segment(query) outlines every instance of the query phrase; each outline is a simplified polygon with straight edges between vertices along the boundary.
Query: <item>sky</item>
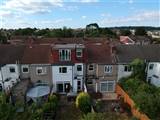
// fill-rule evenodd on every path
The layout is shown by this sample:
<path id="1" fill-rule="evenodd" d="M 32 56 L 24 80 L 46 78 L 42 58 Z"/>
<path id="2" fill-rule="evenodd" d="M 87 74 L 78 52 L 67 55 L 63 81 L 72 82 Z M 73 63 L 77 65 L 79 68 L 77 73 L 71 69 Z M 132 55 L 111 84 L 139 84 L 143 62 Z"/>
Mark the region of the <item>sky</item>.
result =
<path id="1" fill-rule="evenodd" d="M 18 28 L 24 28 L 28 27 L 35 28 L 33 27 L 40 28 L 61 28 L 65 26 L 71 28 L 85 28 L 86 25 L 92 23 L 98 23 L 99 27 L 104 27 L 127 26 L 151 26 L 160 27 L 160 0 L 0 0 L 0 28 L 4 28 L 8 29 L 13 28 L 13 29 Z"/>

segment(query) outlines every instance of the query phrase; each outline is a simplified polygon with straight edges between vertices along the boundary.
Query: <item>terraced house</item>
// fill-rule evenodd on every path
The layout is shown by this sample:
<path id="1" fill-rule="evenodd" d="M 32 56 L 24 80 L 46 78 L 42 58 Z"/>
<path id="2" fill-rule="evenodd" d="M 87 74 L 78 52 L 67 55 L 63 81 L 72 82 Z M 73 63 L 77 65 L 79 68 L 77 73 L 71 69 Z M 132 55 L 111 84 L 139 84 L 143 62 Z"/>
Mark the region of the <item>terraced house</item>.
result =
<path id="1" fill-rule="evenodd" d="M 115 99 L 116 97 L 115 91 L 117 78 L 117 65 L 115 64 L 114 57 L 112 54 L 112 49 L 110 45 L 108 43 L 104 42 L 98 42 L 96 43 L 91 43 L 86 45 L 87 49 L 87 54 L 88 58 L 87 65 L 87 69 L 86 76 L 87 76 L 86 80 L 88 91 L 89 92 L 99 92 L 103 94 L 102 98 L 107 99 Z"/>
<path id="2" fill-rule="evenodd" d="M 16 83 L 20 81 L 20 65 L 19 63 L 23 55 L 25 48 L 25 46 L 9 45 L 0 45 L 0 89 L 10 90 Z"/>
<path id="3" fill-rule="evenodd" d="M 62 43 L 44 44 L 22 45 L 0 45 L 0 90 L 10 90 L 13 86 L 19 82 L 25 82 L 22 80 L 29 80 L 31 84 L 42 83 L 47 84 L 51 89 L 52 92 L 57 92 L 63 94 L 70 92 L 77 94 L 77 92 L 83 91 L 86 84 L 88 92 L 97 93 L 99 92 L 102 93 L 104 99 L 113 99 L 116 97 L 115 90 L 117 81 L 123 77 L 126 77 L 132 74 L 132 68 L 128 65 L 136 58 L 144 60 L 146 64 L 146 77 L 148 82 L 156 86 L 160 86 L 160 60 L 159 45 L 119 45 L 112 47 L 111 44 L 105 41 L 95 42 L 86 42 L 82 44 L 78 43 Z"/>
<path id="4" fill-rule="evenodd" d="M 80 44 L 54 44 L 52 47 L 52 54 L 53 58 L 52 69 L 52 74 L 53 78 L 52 79 L 54 87 L 53 86 L 54 90 L 52 91 L 62 93 L 66 93 L 71 91 L 76 93 L 83 90 L 83 86 L 85 78 L 85 72 L 86 54 L 86 50 L 84 45 Z"/>
<path id="5" fill-rule="evenodd" d="M 146 77 L 148 82 L 156 86 L 160 86 L 160 64 L 160 53 L 159 48 L 160 50 L 160 45 L 153 44 L 151 45 L 122 45 L 116 46 L 116 55 L 115 53 L 116 62 L 118 65 L 118 74 L 117 78 L 118 80 L 123 77 L 127 77 L 127 76 L 131 75 L 132 71 L 132 69 L 129 65 L 134 59 L 138 58 L 143 60 L 146 64 Z"/>
<path id="6" fill-rule="evenodd" d="M 29 80 L 33 83 L 40 82 L 46 83 L 51 86 L 52 86 L 52 77 L 51 66 L 51 62 L 52 58 L 51 49 L 49 45 L 30 45 L 25 47 L 25 51 L 22 58 L 21 59 L 21 63 L 20 61 L 21 66 L 20 71 L 20 78 L 23 79 L 31 79 Z"/>

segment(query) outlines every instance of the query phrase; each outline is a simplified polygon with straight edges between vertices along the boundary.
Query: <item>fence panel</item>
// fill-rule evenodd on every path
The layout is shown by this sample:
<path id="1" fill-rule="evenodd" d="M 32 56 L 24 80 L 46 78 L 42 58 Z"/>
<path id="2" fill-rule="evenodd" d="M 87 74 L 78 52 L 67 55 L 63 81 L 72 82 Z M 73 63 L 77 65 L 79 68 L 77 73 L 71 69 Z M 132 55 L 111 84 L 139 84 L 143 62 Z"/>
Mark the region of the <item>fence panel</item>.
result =
<path id="1" fill-rule="evenodd" d="M 116 88 L 116 92 L 119 96 L 120 95 L 124 97 L 124 102 L 128 104 L 131 108 L 131 111 L 133 115 L 134 116 L 140 119 L 141 120 L 150 120 L 147 115 L 144 114 L 138 111 L 139 110 L 135 108 L 135 103 L 134 102 L 124 90 L 117 84 Z"/>

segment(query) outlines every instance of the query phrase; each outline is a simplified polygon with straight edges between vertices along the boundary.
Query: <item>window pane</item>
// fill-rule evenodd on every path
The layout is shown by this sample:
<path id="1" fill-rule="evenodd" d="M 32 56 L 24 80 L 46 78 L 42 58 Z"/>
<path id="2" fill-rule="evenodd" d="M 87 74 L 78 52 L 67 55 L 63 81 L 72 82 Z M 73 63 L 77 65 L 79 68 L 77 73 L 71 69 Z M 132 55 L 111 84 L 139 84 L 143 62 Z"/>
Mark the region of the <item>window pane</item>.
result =
<path id="1" fill-rule="evenodd" d="M 62 69 L 62 73 L 67 73 L 67 67 L 63 67 Z"/>
<path id="2" fill-rule="evenodd" d="M 107 91 L 107 83 L 101 83 L 101 91 Z"/>
<path id="3" fill-rule="evenodd" d="M 110 65 L 106 66 L 104 66 L 104 72 L 107 73 L 111 73 L 112 71 L 112 66 Z"/>
<path id="4" fill-rule="evenodd" d="M 114 83 L 108 83 L 108 91 L 114 91 Z"/>
<path id="5" fill-rule="evenodd" d="M 124 71 L 127 72 L 127 66 L 124 66 Z"/>
<path id="6" fill-rule="evenodd" d="M 76 52 L 76 56 L 78 57 L 82 57 L 82 49 L 77 49 Z"/>
<path id="7" fill-rule="evenodd" d="M 81 65 L 77 65 L 77 71 L 82 71 L 82 66 Z"/>
<path id="8" fill-rule="evenodd" d="M 14 67 L 10 67 L 10 73 L 15 73 L 15 68 Z"/>
<path id="9" fill-rule="evenodd" d="M 59 73 L 62 73 L 62 68 L 60 67 L 59 69 Z"/>
<path id="10" fill-rule="evenodd" d="M 154 66 L 154 64 L 150 64 L 149 69 L 152 70 Z"/>
<path id="11" fill-rule="evenodd" d="M 94 66 L 93 65 L 89 65 L 89 70 L 93 70 L 94 68 Z"/>
<path id="12" fill-rule="evenodd" d="M 24 67 L 23 70 L 23 72 L 28 72 L 28 68 L 26 67 Z"/>

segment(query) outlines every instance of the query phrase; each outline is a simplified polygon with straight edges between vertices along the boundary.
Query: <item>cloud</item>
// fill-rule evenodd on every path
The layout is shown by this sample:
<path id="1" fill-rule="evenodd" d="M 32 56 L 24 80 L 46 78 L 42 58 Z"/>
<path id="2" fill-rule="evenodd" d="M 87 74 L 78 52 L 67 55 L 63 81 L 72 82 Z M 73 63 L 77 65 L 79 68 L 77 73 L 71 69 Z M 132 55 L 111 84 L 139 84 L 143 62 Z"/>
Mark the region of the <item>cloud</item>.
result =
<path id="1" fill-rule="evenodd" d="M 11 11 L 6 11 L 0 10 L 0 16 L 3 17 L 12 17 L 13 15 Z"/>
<path id="2" fill-rule="evenodd" d="M 158 24 L 160 23 L 158 22 L 160 19 L 160 15 L 159 11 L 144 11 L 142 12 L 136 13 L 130 16 L 123 17 L 119 18 L 107 18 L 99 21 L 101 25 L 105 25 L 105 26 L 113 24 L 111 25 L 122 25 L 131 23 L 133 24 L 139 22 L 143 22 L 154 21 Z"/>
<path id="3" fill-rule="evenodd" d="M 109 13 L 103 13 L 101 14 L 100 15 L 100 16 L 105 17 L 111 17 L 111 14 Z"/>
<path id="4" fill-rule="evenodd" d="M 67 5 L 62 8 L 62 9 L 66 11 L 73 11 L 78 10 L 78 6 L 73 5 L 75 6 L 69 6 Z"/>
<path id="5" fill-rule="evenodd" d="M 81 2 L 87 2 L 85 3 L 94 2 L 99 2 L 99 0 L 78 0 Z"/>
<path id="6" fill-rule="evenodd" d="M 134 1 L 132 0 L 128 0 L 128 3 L 132 4 Z"/>
<path id="7" fill-rule="evenodd" d="M 86 16 L 81 16 L 82 19 L 86 19 L 88 17 Z"/>
<path id="8" fill-rule="evenodd" d="M 63 1 L 61 0 L 46 0 L 45 2 L 42 0 L 6 0 L 5 3 L 4 1 L 0 7 L 1 9 L 6 10 L 14 11 L 18 12 L 29 13 L 46 13 L 50 12 L 50 9 L 48 8 L 58 7 L 62 7 L 63 5 Z"/>
<path id="9" fill-rule="evenodd" d="M 50 20 L 37 21 L 38 25 L 39 23 L 42 24 L 58 24 L 72 21 L 72 18 L 60 18 L 62 19 Z"/>
<path id="10" fill-rule="evenodd" d="M 99 2 L 99 0 L 64 0 L 64 2 L 77 2 L 86 3 Z"/>

